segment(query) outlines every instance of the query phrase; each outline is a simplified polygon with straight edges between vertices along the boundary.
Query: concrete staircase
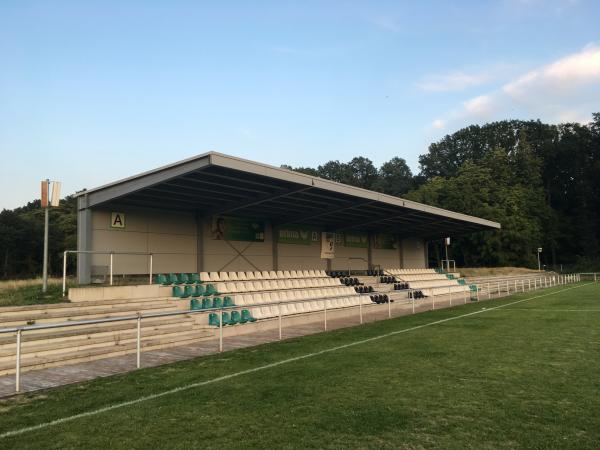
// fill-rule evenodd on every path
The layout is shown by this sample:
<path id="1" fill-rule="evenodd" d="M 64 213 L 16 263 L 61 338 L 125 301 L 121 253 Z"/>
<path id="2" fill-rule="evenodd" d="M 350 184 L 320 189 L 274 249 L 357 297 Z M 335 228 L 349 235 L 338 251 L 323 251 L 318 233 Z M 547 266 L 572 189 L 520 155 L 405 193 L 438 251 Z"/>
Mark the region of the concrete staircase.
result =
<path id="1" fill-rule="evenodd" d="M 83 324 L 52 329 L 30 330 L 23 332 L 21 347 L 21 370 L 25 371 L 75 363 L 128 354 L 136 353 L 137 321 L 133 320 L 92 324 Z M 0 328 L 68 322 L 155 313 L 174 312 L 187 309 L 189 302 L 165 297 L 124 299 L 120 298 L 111 298 L 103 291 L 101 299 L 94 299 L 87 292 L 85 301 L 47 305 L 38 305 L 22 307 L 9 307 L 0 309 Z M 206 314 L 184 314 L 175 316 L 145 318 L 142 320 L 141 345 L 142 351 L 174 347 L 214 338 L 216 330 L 208 327 Z M 0 375 L 14 373 L 16 358 L 16 333 L 0 334 Z"/>

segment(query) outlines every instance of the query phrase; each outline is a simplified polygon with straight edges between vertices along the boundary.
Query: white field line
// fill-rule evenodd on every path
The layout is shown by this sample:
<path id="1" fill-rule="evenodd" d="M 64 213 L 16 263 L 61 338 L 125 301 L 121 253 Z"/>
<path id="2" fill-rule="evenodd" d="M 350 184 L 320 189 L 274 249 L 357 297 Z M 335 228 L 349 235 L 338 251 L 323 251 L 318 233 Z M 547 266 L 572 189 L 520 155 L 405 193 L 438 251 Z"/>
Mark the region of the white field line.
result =
<path id="1" fill-rule="evenodd" d="M 140 397 L 136 399 L 115 404 L 89 411 L 22 428 L 9 431 L 0 434 L 0 439 L 11 437 L 84 418 L 121 408 L 130 406 L 196 388 L 212 384 L 294 362 L 310 358 L 394 336 L 400 334 L 451 321 L 495 310 L 523 302 L 552 295 L 586 286 L 594 283 L 587 283 L 536 296 L 523 299 L 497 306 L 443 319 L 361 340 L 311 353 L 306 354 L 286 359 L 272 363 L 207 380 L 182 386 L 158 393 Z"/>
<path id="2" fill-rule="evenodd" d="M 532 308 L 507 308 L 503 310 L 505 310 L 512 311 L 510 310 L 527 311 L 552 312 L 600 312 L 600 309 L 554 309 Z"/>

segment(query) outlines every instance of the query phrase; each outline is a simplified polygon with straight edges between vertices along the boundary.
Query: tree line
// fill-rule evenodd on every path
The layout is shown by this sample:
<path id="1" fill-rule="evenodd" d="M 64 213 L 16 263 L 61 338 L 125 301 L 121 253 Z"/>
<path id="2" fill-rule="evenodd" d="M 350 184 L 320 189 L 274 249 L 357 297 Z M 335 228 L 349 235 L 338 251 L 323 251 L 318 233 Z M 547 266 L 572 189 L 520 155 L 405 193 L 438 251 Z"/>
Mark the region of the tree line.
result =
<path id="1" fill-rule="evenodd" d="M 570 123 L 548 124 L 537 121 L 508 120 L 466 127 L 430 145 L 427 152 L 419 158 L 420 172 L 414 175 L 403 158 L 396 157 L 377 167 L 366 157 L 358 156 L 347 162 L 329 161 L 315 168 L 282 166 L 292 170 L 496 221 L 502 224 L 502 231 L 487 231 L 452 237 L 451 256 L 459 266 L 537 266 L 537 247 L 543 247 L 542 260 L 548 266 L 573 270 L 600 270 L 600 113 L 596 113 L 589 124 Z M 36 276 L 40 274 L 43 244 L 43 212 L 38 199 L 13 210 L 0 211 L 0 277 L 7 278 Z M 56 274 L 61 272 L 63 250 L 76 248 L 76 198 L 68 197 L 61 201 L 60 207 L 50 209 L 50 272 Z M 429 243 L 430 265 L 438 265 L 443 245 L 441 240 Z"/>
<path id="2" fill-rule="evenodd" d="M 330 161 L 316 168 L 298 167 L 293 170 L 368 189 L 496 221 L 502 224 L 502 231 L 487 231 L 453 237 L 450 256 L 461 266 L 516 266 L 537 267 L 537 248 L 543 247 L 542 262 L 549 267 L 568 270 L 600 270 L 600 113 L 595 113 L 589 124 L 572 123 L 548 124 L 537 121 L 508 120 L 466 127 L 430 145 L 427 153 L 419 157 L 420 173 L 414 175 L 403 159 L 396 157 L 377 168 L 369 158 L 356 157 L 348 162 Z M 443 242 L 430 242 L 430 264 L 439 265 Z"/>

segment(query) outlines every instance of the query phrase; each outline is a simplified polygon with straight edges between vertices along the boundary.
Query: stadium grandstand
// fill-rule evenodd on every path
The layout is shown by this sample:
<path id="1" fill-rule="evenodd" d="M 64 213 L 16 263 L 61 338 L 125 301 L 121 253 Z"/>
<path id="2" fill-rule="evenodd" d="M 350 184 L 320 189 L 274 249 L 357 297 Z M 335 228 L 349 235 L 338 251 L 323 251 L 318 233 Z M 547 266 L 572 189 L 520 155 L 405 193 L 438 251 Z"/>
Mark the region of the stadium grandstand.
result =
<path id="1" fill-rule="evenodd" d="M 13 336 L 0 335 L 0 376 L 137 353 L 140 368 L 140 353 L 205 342 L 222 344 L 223 336 L 231 337 L 280 328 L 284 326 L 315 323 L 339 318 L 374 315 L 380 318 L 452 305 L 452 301 L 466 302 L 484 291 L 488 298 L 542 286 L 537 278 L 478 287 L 465 281 L 459 274 L 427 267 L 427 241 L 478 231 L 500 229 L 500 223 L 457 213 L 275 167 L 211 152 L 96 188 L 78 192 L 78 248 L 68 253 L 77 259 L 78 285 L 68 289 L 69 303 L 4 308 L 2 326 L 8 331 L 21 327 L 26 339 L 15 348 Z"/>

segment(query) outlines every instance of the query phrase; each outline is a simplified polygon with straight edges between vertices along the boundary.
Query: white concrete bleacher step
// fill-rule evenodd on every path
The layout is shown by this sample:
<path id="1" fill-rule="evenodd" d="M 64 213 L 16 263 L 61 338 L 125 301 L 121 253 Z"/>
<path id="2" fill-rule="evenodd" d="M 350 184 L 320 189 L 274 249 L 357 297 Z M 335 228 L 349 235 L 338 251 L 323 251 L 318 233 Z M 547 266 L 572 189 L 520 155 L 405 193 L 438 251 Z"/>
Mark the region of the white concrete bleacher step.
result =
<path id="1" fill-rule="evenodd" d="M 136 337 L 126 336 L 123 340 L 99 343 L 92 340 L 90 344 L 77 347 L 64 347 L 61 351 L 49 350 L 41 348 L 37 351 L 34 350 L 21 355 L 21 370 L 25 371 L 76 363 L 135 353 L 137 349 Z M 188 330 L 172 330 L 168 333 L 156 334 L 149 334 L 145 338 L 142 331 L 141 349 L 144 351 L 181 346 L 214 338 L 214 330 L 207 328 L 199 328 Z M 0 376 L 15 372 L 15 363 L 14 356 L 5 356 L 0 359 Z"/>
<path id="2" fill-rule="evenodd" d="M 55 310 L 46 311 L 41 313 L 30 313 L 23 311 L 18 315 L 10 315 L 0 317 L 0 327 L 9 327 L 36 324 L 45 324 L 59 322 L 100 319 L 104 318 L 119 317 L 130 315 L 166 312 L 179 310 L 176 301 L 162 301 L 148 302 L 142 305 L 129 306 L 129 305 L 115 307 L 113 306 L 106 308 L 92 308 L 78 307 L 71 310 L 63 310 L 59 312 Z"/>

